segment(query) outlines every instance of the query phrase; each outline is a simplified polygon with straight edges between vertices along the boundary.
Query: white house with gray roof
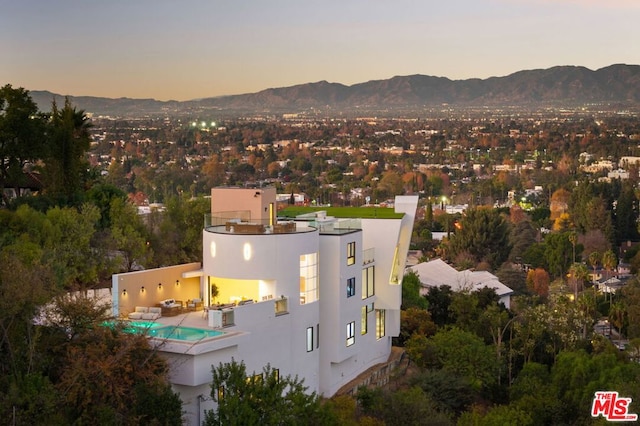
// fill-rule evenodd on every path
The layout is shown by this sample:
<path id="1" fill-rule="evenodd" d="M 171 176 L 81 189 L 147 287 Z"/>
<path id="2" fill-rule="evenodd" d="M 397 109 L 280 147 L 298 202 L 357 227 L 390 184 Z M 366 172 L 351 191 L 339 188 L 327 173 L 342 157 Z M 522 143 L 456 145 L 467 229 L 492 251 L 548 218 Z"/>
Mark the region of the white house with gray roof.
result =
<path id="1" fill-rule="evenodd" d="M 474 271 L 468 270 L 458 271 L 447 263 L 440 259 L 436 259 L 422 263 L 406 268 L 406 270 L 415 272 L 418 276 L 422 285 L 421 295 L 426 295 L 431 287 L 439 287 L 445 285 L 449 286 L 454 291 L 469 291 L 473 292 L 486 287 L 494 289 L 499 298 L 499 302 L 503 304 L 506 308 L 510 308 L 510 298 L 513 293 L 513 290 L 500 282 L 496 276 L 487 271 Z"/>

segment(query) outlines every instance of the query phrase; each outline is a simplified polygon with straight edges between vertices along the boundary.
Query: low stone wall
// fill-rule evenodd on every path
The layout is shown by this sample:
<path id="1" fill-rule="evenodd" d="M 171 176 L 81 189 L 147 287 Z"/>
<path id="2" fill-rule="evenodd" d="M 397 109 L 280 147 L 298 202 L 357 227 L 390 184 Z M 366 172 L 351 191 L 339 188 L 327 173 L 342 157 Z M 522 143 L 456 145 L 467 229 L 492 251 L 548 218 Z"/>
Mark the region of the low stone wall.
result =
<path id="1" fill-rule="evenodd" d="M 391 353 L 387 362 L 378 364 L 370 368 L 348 383 L 339 390 L 335 395 L 349 395 L 353 396 L 357 393 L 357 389 L 362 386 L 369 387 L 383 387 L 389 384 L 390 378 L 397 373 L 397 369 L 401 368 L 408 363 L 408 358 L 405 353 L 403 348 L 393 347 Z"/>

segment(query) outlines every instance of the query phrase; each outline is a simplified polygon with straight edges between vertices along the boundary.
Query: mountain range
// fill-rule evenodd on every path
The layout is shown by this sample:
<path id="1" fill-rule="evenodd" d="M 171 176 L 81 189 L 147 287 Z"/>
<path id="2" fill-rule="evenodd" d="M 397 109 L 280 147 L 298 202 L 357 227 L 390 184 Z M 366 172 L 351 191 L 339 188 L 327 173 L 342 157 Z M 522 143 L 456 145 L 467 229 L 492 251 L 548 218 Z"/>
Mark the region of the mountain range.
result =
<path id="1" fill-rule="evenodd" d="M 361 111 L 417 110 L 427 108 L 440 107 L 444 104 L 454 107 L 470 108 L 477 107 L 499 108 L 508 107 L 529 107 L 536 108 L 546 106 L 573 107 L 588 104 L 640 107 L 640 65 L 615 64 L 595 71 L 580 66 L 559 66 L 546 69 L 520 71 L 507 76 L 482 79 L 451 80 L 447 78 L 422 75 L 398 76 L 388 79 L 370 81 L 349 86 L 323 81 L 280 88 L 272 88 L 253 93 L 206 98 L 187 101 L 158 101 L 153 99 L 109 98 L 85 96 L 69 97 L 73 105 L 88 112 L 100 115 L 126 116 L 188 114 L 216 111 L 217 115 L 228 115 L 241 113 L 266 113 L 301 112 L 306 110 Z M 53 98 L 59 103 L 63 102 L 63 96 L 46 91 L 30 91 L 31 96 L 42 111 L 49 111 Z"/>

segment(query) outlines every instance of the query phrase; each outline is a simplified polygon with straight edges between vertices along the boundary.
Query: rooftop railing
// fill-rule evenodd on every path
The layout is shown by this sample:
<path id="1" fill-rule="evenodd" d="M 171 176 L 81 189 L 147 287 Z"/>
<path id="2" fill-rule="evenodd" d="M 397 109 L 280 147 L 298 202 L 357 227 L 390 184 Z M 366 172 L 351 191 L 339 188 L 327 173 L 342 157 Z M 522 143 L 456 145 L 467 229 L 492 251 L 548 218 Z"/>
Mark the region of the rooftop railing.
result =
<path id="1" fill-rule="evenodd" d="M 296 222 L 292 221 L 280 221 L 273 223 L 268 219 L 251 219 L 249 212 L 239 212 L 244 214 L 234 215 L 234 212 L 225 212 L 226 214 L 222 216 L 218 215 L 205 215 L 205 229 L 209 232 L 233 234 L 250 234 L 254 235 L 265 234 L 280 234 L 295 233 L 299 231 Z"/>

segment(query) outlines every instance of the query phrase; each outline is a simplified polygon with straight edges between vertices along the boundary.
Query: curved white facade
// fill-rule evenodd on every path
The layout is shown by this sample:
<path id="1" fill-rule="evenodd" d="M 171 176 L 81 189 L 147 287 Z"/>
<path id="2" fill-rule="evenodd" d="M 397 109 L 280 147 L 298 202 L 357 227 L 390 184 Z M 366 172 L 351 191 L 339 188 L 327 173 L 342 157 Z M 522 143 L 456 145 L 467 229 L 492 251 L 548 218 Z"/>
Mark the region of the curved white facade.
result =
<path id="1" fill-rule="evenodd" d="M 212 189 L 212 213 L 219 217 L 203 230 L 203 258 L 201 270 L 181 273 L 183 277 L 200 276 L 199 292 L 208 311 L 202 317 L 202 327 L 215 328 L 223 332 L 225 336 L 194 344 L 162 343 L 157 349 L 170 361 L 170 380 L 183 401 L 187 424 L 199 424 L 205 410 L 213 408 L 210 398 L 211 367 L 233 360 L 245 362 L 248 372 L 260 373 L 268 363 L 282 375 L 298 376 L 310 390 L 329 397 L 369 368 L 387 360 L 391 352 L 391 337 L 399 333 L 402 273 L 418 201 L 418 196 L 396 197 L 396 212 L 404 214 L 395 219 L 340 220 L 321 214 L 303 221 L 277 223 L 274 218 L 275 190 L 226 189 L 218 191 Z M 231 206 L 234 211 L 220 211 L 219 205 Z M 249 200 L 245 209 L 243 199 Z"/>

